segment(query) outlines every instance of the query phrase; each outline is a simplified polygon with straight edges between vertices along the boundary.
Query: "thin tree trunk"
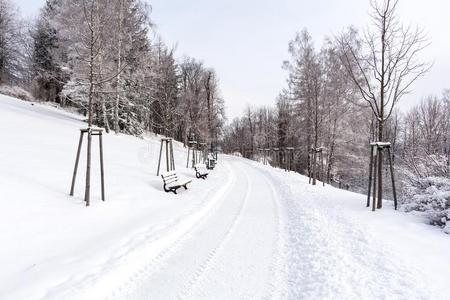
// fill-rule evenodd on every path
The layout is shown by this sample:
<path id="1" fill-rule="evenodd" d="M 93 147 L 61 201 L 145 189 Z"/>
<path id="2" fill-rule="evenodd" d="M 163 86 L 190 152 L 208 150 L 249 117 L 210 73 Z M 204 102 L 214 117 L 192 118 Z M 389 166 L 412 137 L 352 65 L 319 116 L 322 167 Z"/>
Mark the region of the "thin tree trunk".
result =
<path id="1" fill-rule="evenodd" d="M 104 97 L 99 97 L 100 105 L 100 111 L 104 128 L 105 128 L 106 133 L 109 133 L 110 131 L 109 121 L 107 115 L 106 106 L 105 102 Z M 100 53 L 99 58 L 99 70 L 100 70 L 99 74 L 103 74 L 103 57 Z"/>
<path id="2" fill-rule="evenodd" d="M 94 16 L 93 18 L 94 10 L 94 6 L 92 5 L 90 13 L 90 49 L 89 72 L 89 93 L 88 97 L 89 101 L 88 106 L 88 130 L 87 134 L 88 138 L 87 145 L 87 160 L 85 192 L 85 198 L 86 206 L 90 206 L 90 180 L 91 158 L 91 148 L 92 138 L 91 134 L 92 118 L 92 108 L 94 88 L 94 63 L 95 57 L 94 53 L 95 49 L 95 40 L 94 33 L 95 35 L 94 26 Z"/>
<path id="3" fill-rule="evenodd" d="M 123 9 L 124 0 L 120 0 L 119 17 L 118 40 L 118 46 L 117 44 L 118 49 L 117 58 L 117 67 L 116 90 L 116 99 L 114 109 L 114 130 L 116 134 L 118 134 L 120 130 L 119 125 L 119 117 L 120 95 L 121 69 L 122 41 L 122 31 Z"/>
<path id="4" fill-rule="evenodd" d="M 386 70 L 385 71 L 386 39 L 386 16 L 383 16 L 382 32 L 381 37 L 381 47 L 382 45 L 381 54 L 381 70 L 380 93 L 380 114 L 379 114 L 378 142 L 383 142 L 384 117 L 384 106 Z M 382 208 L 382 202 L 383 194 L 382 196 L 383 184 L 383 178 L 382 174 L 383 168 L 383 149 L 378 152 L 378 197 L 377 208 L 380 209 Z"/>

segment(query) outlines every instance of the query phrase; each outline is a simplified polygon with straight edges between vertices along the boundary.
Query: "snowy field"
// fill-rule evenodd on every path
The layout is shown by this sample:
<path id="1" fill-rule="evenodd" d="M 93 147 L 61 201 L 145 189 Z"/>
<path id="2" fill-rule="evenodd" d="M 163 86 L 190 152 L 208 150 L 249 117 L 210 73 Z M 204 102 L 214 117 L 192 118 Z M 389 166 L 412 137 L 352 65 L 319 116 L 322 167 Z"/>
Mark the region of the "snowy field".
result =
<path id="1" fill-rule="evenodd" d="M 221 156 L 217 167 L 206 180 L 195 179 L 193 170 L 185 168 L 187 151 L 179 144 L 175 145 L 175 161 L 179 174 L 193 179 L 188 191 L 182 191 L 177 195 L 165 193 L 156 171 L 159 142 L 155 136 L 142 139 L 121 135 L 106 135 L 104 141 L 107 202 L 100 201 L 98 146 L 94 139 L 91 202 L 91 207 L 85 208 L 83 201 L 85 155 L 81 161 L 75 197 L 68 196 L 79 131 L 84 125 L 79 116 L 51 107 L 0 96 L 0 125 L 2 138 L 0 157 L 0 299 L 366 299 L 447 299 L 450 294 L 450 237 L 417 217 L 393 211 L 389 202 L 383 211 L 374 213 L 364 207 L 366 197 L 328 187 L 308 185 L 307 178 L 236 157 Z"/>

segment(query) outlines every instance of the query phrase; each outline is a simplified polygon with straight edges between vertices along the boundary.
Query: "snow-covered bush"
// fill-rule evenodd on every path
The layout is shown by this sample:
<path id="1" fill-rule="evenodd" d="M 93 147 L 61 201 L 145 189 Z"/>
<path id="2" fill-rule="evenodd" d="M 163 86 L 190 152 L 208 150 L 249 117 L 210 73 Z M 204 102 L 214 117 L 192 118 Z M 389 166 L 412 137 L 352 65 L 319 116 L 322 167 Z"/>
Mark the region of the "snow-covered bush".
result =
<path id="1" fill-rule="evenodd" d="M 405 185 L 405 194 L 402 199 L 403 203 L 402 206 L 405 211 L 419 211 L 424 213 L 429 219 L 431 224 L 444 227 L 446 226 L 450 229 L 450 216 L 450 179 L 443 177 L 424 177 Z"/>
<path id="2" fill-rule="evenodd" d="M 27 101 L 33 101 L 33 96 L 28 92 L 22 88 L 17 86 L 11 86 L 4 85 L 0 86 L 0 94 L 3 94 L 12 97 Z"/>

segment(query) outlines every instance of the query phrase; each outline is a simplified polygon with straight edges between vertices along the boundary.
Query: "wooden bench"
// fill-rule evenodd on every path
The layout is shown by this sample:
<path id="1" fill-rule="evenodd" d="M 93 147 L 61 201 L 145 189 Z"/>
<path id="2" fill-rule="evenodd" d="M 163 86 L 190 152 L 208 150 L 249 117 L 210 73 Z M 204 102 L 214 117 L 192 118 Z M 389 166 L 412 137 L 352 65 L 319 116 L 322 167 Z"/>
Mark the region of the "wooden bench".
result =
<path id="1" fill-rule="evenodd" d="M 185 190 L 187 190 L 187 184 L 191 183 L 193 181 L 189 179 L 180 179 L 177 175 L 175 171 L 173 171 L 162 174 L 161 175 L 164 185 L 164 191 L 167 192 L 172 192 L 177 195 L 177 189 L 184 187 Z"/>
<path id="2" fill-rule="evenodd" d="M 206 179 L 209 173 L 205 164 L 198 164 L 194 166 L 196 173 L 196 177 L 200 179 Z"/>
<path id="3" fill-rule="evenodd" d="M 216 161 L 218 160 L 215 159 L 213 154 L 211 153 L 209 154 L 208 155 L 207 164 L 206 166 L 208 170 L 213 170 L 216 164 Z"/>
<path id="4" fill-rule="evenodd" d="M 207 160 L 209 161 L 208 162 L 207 169 L 212 170 L 213 170 L 216 164 L 216 160 L 212 158 L 211 158 Z"/>

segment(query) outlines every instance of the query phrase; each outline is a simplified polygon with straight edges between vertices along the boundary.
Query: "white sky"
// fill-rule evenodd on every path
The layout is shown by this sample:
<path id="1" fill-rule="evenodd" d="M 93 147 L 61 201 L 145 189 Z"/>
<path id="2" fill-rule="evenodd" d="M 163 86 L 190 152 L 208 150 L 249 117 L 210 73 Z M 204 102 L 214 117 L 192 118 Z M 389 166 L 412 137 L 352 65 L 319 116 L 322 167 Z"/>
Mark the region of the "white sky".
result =
<path id="1" fill-rule="evenodd" d="M 221 1 L 201 0 L 148 0 L 153 8 L 152 18 L 158 27 L 158 31 L 169 45 L 177 45 L 177 56 L 189 55 L 202 60 L 208 66 L 215 68 L 221 81 L 221 89 L 226 102 L 227 114 L 230 119 L 241 114 L 247 104 L 255 105 L 272 105 L 281 89 L 285 86 L 286 73 L 281 67 L 282 61 L 289 58 L 287 50 L 289 41 L 294 37 L 295 33 L 305 27 L 310 31 L 318 48 L 326 35 L 337 34 L 351 23 L 359 27 L 368 23 L 369 0 L 278 0 L 225 0 Z M 401 19 L 408 23 L 418 24 L 424 27 L 433 44 L 423 54 L 424 59 L 435 62 L 433 69 L 413 86 L 414 93 L 405 97 L 400 105 L 404 108 L 410 107 L 428 94 L 440 94 L 444 88 L 450 88 L 449 74 L 450 70 L 450 16 L 450 0 L 400 0 Z M 13 0 L 26 16 L 34 15 L 45 0 Z"/>

